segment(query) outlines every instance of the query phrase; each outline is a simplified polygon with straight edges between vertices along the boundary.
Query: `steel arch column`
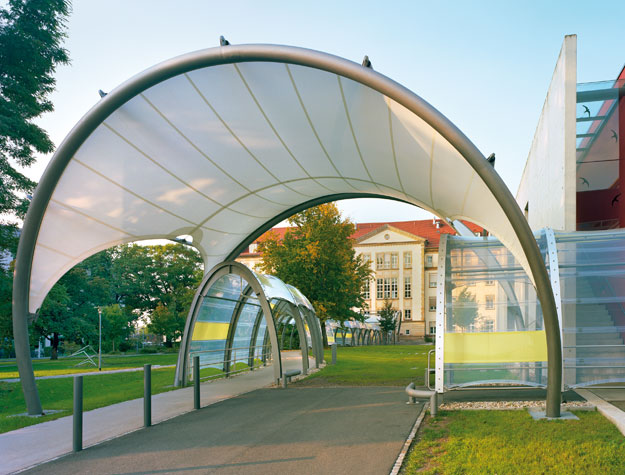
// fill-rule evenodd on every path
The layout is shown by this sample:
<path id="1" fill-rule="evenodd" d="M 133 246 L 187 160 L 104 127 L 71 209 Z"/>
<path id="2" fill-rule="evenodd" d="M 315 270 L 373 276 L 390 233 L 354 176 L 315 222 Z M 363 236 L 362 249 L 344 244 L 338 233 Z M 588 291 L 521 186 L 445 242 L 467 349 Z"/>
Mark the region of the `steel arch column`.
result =
<path id="1" fill-rule="evenodd" d="M 111 114 L 129 100 L 151 87 L 167 79 L 204 67 L 253 61 L 295 64 L 330 72 L 363 84 L 393 100 L 415 114 L 440 134 L 459 152 L 488 188 L 508 219 L 526 257 L 543 311 L 549 358 L 547 402 L 547 417 L 559 417 L 560 411 L 562 372 L 561 364 L 562 358 L 560 333 L 555 303 L 548 275 L 538 247 L 527 222 L 508 188 L 479 150 L 455 125 L 423 99 L 395 81 L 367 67 L 332 55 L 302 48 L 271 45 L 232 45 L 224 47 L 198 51 L 163 62 L 134 77 L 106 96 L 79 121 L 59 147 L 38 185 L 24 222 L 17 254 L 13 292 L 13 323 L 15 347 L 20 377 L 29 414 L 38 414 L 42 412 L 29 353 L 28 330 L 30 276 L 35 247 L 42 219 L 53 192 L 68 163 L 89 135 Z M 229 258 L 233 260 L 249 243 L 282 219 L 280 215 L 278 221 L 270 220 L 245 239 L 234 249 Z M 326 196 L 311 201 L 329 201 Z M 302 204 L 287 211 L 293 214 Z"/>

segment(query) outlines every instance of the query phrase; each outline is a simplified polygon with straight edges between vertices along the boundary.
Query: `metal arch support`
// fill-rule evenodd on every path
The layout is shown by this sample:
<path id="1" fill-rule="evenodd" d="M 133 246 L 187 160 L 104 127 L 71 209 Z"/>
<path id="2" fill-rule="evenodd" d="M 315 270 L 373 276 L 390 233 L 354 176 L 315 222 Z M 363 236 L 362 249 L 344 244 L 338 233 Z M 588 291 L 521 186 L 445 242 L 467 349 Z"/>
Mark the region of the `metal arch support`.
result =
<path id="1" fill-rule="evenodd" d="M 307 308 L 302 309 L 306 316 L 308 320 L 308 324 L 311 332 L 311 338 L 313 338 L 313 345 L 316 341 L 316 351 L 317 353 L 315 357 L 316 361 L 316 367 L 318 368 L 320 364 L 322 364 L 324 360 L 324 356 L 323 337 L 321 327 L 321 323 L 318 318 L 314 315 L 313 311 Z"/>
<path id="2" fill-rule="evenodd" d="M 309 366 L 308 355 L 308 344 L 306 336 L 305 326 L 300 312 L 296 305 L 289 302 L 288 306 L 293 316 L 298 333 L 300 344 L 300 348 L 302 356 L 302 374 L 305 375 L 308 373 Z M 293 336 L 292 332 L 291 339 Z"/>
<path id="3" fill-rule="evenodd" d="M 263 311 L 260 307 L 255 318 L 250 341 L 250 349 L 248 359 L 248 366 L 253 369 L 254 367 L 254 361 L 257 349 L 256 347 L 256 343 L 258 339 L 258 334 L 263 315 Z M 261 352 L 261 358 L 263 355 Z M 263 351 L 264 354 L 264 348 Z"/>
<path id="4" fill-rule="evenodd" d="M 322 338 L 320 332 L 320 328 L 318 324 L 318 320 L 311 314 L 309 309 L 302 306 L 297 306 L 304 320 L 308 326 L 311 337 L 312 349 L 317 369 L 323 360 L 323 347 Z"/>
<path id="5" fill-rule="evenodd" d="M 443 234 L 440 239 L 438 253 L 437 282 L 436 313 L 436 332 L 435 377 L 435 391 L 438 393 L 444 393 L 444 336 L 446 329 L 446 323 L 445 315 L 446 303 L 445 294 L 447 286 L 445 277 L 446 273 L 447 253 L 447 234 Z"/>
<path id="6" fill-rule="evenodd" d="M 207 292 L 218 279 L 229 274 L 234 274 L 240 276 L 246 281 L 258 298 L 265 318 L 267 330 L 271 342 L 273 363 L 274 377 L 276 381 L 280 379 L 282 372 L 282 368 L 278 338 L 271 308 L 261 285 L 251 271 L 244 265 L 234 261 L 226 261 L 215 266 L 205 275 L 194 297 L 186 322 L 177 362 L 174 385 L 179 386 L 186 385 L 188 378 L 187 358 L 193 331 L 202 301 Z"/>
<path id="7" fill-rule="evenodd" d="M 336 74 L 370 87 L 411 111 L 432 127 L 459 152 L 488 188 L 503 210 L 522 248 L 529 265 L 543 311 L 547 341 L 549 362 L 558 362 L 548 367 L 547 417 L 560 417 L 562 370 L 561 366 L 562 354 L 560 332 L 555 303 L 548 275 L 539 250 L 528 224 L 509 189 L 475 145 L 450 121 L 422 98 L 398 83 L 372 69 L 342 58 L 308 49 L 273 45 L 238 45 L 202 50 L 174 58 L 159 64 L 130 79 L 103 98 L 79 121 L 59 147 L 38 185 L 25 219 L 17 254 L 13 291 L 13 330 L 18 367 L 29 414 L 42 413 L 30 359 L 28 339 L 28 320 L 30 275 L 36 241 L 44 214 L 53 192 L 67 165 L 78 149 L 95 129 L 111 114 L 129 100 L 151 87 L 170 78 L 198 69 L 211 66 L 244 62 L 272 62 L 302 65 Z M 249 235 L 235 250 L 237 254 L 258 236 Z"/>
<path id="8" fill-rule="evenodd" d="M 550 280 L 555 301 L 561 335 L 563 327 L 562 304 L 562 295 L 560 279 L 559 264 L 556 239 L 553 229 L 549 228 L 544 229 L 547 246 L 550 272 Z M 561 385 L 561 389 L 564 390 L 565 386 L 564 378 L 562 378 Z M 560 362 L 562 369 L 563 365 L 563 358 Z M 549 365 L 552 365 L 554 362 L 549 361 Z M 561 348 L 563 344 L 561 337 Z"/>
<path id="9" fill-rule="evenodd" d="M 241 294 L 233 312 L 227 334 L 225 351 L 224 356 L 224 365 L 223 370 L 227 377 L 229 376 L 231 368 L 232 353 L 233 343 L 242 310 L 246 304 L 249 297 L 252 292 L 252 287 L 248 284 Z M 236 367 L 234 369 L 236 372 Z"/>

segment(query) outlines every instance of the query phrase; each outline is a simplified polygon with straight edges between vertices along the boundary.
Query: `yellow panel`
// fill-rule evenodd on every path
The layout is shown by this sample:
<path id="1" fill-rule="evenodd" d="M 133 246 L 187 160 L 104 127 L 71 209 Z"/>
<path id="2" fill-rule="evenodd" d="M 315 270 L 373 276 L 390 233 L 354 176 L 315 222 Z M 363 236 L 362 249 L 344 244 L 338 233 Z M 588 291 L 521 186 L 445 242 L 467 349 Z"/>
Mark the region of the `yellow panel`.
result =
<path id="1" fill-rule="evenodd" d="M 480 333 L 446 333 L 444 337 L 444 363 L 499 363 L 547 361 L 547 349 L 545 332 L 543 331 L 496 332 Z"/>
<path id="2" fill-rule="evenodd" d="M 225 340 L 227 337 L 229 327 L 229 323 L 203 322 L 196 322 L 193 333 L 192 340 L 194 341 L 217 340 Z"/>

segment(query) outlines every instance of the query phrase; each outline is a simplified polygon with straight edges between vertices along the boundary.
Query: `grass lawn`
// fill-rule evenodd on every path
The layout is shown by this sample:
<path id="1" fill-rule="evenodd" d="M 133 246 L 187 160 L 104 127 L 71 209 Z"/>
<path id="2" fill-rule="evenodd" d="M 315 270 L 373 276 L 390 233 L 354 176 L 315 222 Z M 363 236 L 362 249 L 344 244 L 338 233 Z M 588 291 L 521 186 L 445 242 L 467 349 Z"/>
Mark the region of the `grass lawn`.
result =
<path id="1" fill-rule="evenodd" d="M 6 383 L 0 382 L 0 433 L 43 422 L 72 414 L 73 392 L 73 377 L 55 379 L 39 380 L 37 385 L 44 410 L 62 410 L 62 412 L 37 418 L 23 417 L 9 417 L 17 414 L 25 412 L 25 404 L 20 383 Z M 83 382 L 83 407 L 85 411 L 133 399 L 143 397 L 143 371 L 136 372 L 105 374 L 89 376 L 85 376 Z M 152 393 L 156 394 L 174 389 L 172 386 L 175 368 L 152 369 Z"/>
<path id="2" fill-rule="evenodd" d="M 145 364 L 162 365 L 175 365 L 177 360 L 177 353 L 170 353 L 166 354 L 149 354 L 125 356 L 123 355 L 102 355 L 102 369 L 106 370 L 123 369 L 137 367 L 141 367 Z M 77 358 L 61 358 L 57 360 L 43 359 L 33 360 L 33 365 L 35 376 L 46 376 L 87 372 L 98 371 L 98 369 L 90 364 L 75 366 L 86 358 L 79 357 Z M 0 361 L 0 379 L 18 378 L 17 363 L 14 361 Z M 97 365 L 97 356 L 94 359 Z"/>
<path id="3" fill-rule="evenodd" d="M 328 365 L 323 369 L 306 378 L 292 384 L 299 386 L 405 386 L 414 380 L 417 385 L 423 385 L 427 353 L 434 346 L 430 345 L 382 345 L 384 346 L 337 347 L 337 365 Z M 326 350 L 324 356 L 326 362 L 331 362 L 331 350 Z"/>
<path id="4" fill-rule="evenodd" d="M 526 410 L 510 411 L 488 411 L 469 410 L 465 411 L 441 411 L 436 418 L 426 418 L 402 468 L 402 474 L 424 473 L 429 474 L 595 474 L 625 474 L 625 437 L 606 419 L 598 412 L 576 411 L 579 421 L 534 421 Z"/>

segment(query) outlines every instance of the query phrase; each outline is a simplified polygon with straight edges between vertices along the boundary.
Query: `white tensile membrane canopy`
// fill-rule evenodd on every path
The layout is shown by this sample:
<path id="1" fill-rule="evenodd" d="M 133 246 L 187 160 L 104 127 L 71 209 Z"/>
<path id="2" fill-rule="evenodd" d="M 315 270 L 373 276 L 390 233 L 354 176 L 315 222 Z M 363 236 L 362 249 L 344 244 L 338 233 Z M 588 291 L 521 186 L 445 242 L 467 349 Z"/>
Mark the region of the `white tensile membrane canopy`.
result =
<path id="1" fill-rule="evenodd" d="M 315 199 L 340 195 L 375 195 L 401 200 L 424 208 L 447 220 L 465 219 L 485 227 L 506 245 L 532 276 L 518 239 L 496 198 L 458 150 L 428 123 L 393 99 L 364 84 L 332 72 L 303 65 L 261 61 L 236 62 L 189 69 L 141 91 L 104 119 L 80 146 L 63 171 L 47 205 L 37 237 L 30 277 L 29 311 L 35 312 L 55 282 L 73 266 L 99 251 L 123 243 L 154 238 L 171 238 L 190 234 L 208 269 L 228 258 L 233 251 L 257 236 L 259 229 L 284 212 Z"/>

